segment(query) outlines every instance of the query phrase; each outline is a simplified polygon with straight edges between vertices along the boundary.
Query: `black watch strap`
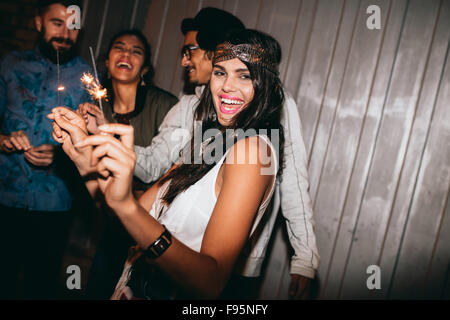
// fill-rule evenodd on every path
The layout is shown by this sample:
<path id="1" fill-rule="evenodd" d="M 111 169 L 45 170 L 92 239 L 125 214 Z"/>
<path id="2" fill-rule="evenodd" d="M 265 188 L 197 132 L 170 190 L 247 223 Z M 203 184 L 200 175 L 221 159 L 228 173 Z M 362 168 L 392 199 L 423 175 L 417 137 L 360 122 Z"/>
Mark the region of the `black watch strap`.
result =
<path id="1" fill-rule="evenodd" d="M 168 248 L 172 243 L 172 238 L 170 233 L 164 225 L 163 224 L 164 229 L 165 229 L 163 233 L 159 236 L 159 238 L 152 243 L 146 250 L 144 250 L 143 254 L 149 258 L 154 259 L 155 259 L 162 255 Z"/>

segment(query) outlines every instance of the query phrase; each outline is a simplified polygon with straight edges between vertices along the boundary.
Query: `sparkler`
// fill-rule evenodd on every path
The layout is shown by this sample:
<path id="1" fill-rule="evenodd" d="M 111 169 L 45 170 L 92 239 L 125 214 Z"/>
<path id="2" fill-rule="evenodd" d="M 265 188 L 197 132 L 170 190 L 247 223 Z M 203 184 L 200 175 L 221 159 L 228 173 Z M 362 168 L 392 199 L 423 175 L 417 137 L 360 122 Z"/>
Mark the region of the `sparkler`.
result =
<path id="1" fill-rule="evenodd" d="M 95 60 L 93 52 L 92 47 L 89 47 L 95 76 L 95 78 L 89 73 L 84 73 L 80 79 L 85 86 L 87 91 L 91 96 L 94 99 L 98 101 L 99 105 L 101 111 L 103 116 L 102 120 L 102 124 L 106 123 L 104 116 L 102 105 L 102 99 L 107 98 L 107 90 L 102 87 L 99 82 L 98 77 Z"/>
<path id="2" fill-rule="evenodd" d="M 60 80 L 60 69 L 59 54 L 59 50 L 57 50 L 57 101 L 58 107 L 60 104 L 60 92 L 65 90 L 65 87 L 61 85 Z"/>
<path id="3" fill-rule="evenodd" d="M 98 99 L 100 108 L 103 114 L 103 111 L 101 98 L 105 96 L 106 96 L 106 90 L 103 91 L 105 92 L 100 92 L 101 87 L 99 82 L 98 77 L 96 65 L 92 47 L 90 45 L 89 48 L 92 61 L 94 72 L 96 84 L 94 86 L 97 90 L 95 94 L 95 97 Z"/>
<path id="4" fill-rule="evenodd" d="M 83 73 L 82 77 L 80 79 L 85 86 L 87 91 L 91 96 L 94 99 L 98 100 L 102 111 L 103 113 L 103 110 L 101 106 L 101 100 L 102 98 L 106 98 L 107 94 L 107 90 L 103 88 L 94 80 L 93 76 L 89 73 Z"/>

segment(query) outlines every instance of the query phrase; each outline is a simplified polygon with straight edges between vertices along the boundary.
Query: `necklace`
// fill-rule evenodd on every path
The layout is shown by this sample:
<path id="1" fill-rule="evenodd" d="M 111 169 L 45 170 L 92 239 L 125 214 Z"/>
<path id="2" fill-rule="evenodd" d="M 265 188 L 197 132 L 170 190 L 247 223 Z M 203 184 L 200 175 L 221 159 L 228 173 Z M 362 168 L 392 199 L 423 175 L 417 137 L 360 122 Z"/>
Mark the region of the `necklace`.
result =
<path id="1" fill-rule="evenodd" d="M 127 113 L 119 113 L 113 112 L 113 116 L 115 120 L 119 123 L 130 125 L 130 120 L 134 117 L 135 113 L 135 110 L 134 110 Z"/>

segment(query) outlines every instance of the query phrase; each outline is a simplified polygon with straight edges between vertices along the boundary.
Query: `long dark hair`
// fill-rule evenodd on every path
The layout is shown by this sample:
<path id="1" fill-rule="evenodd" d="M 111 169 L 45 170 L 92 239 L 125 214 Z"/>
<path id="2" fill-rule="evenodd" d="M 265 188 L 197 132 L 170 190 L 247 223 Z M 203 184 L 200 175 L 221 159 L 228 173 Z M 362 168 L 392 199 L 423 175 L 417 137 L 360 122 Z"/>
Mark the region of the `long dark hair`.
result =
<path id="1" fill-rule="evenodd" d="M 282 172 L 284 139 L 283 130 L 280 122 L 284 97 L 282 85 L 278 75 L 257 64 L 249 63 L 242 61 L 247 67 L 250 73 L 254 90 L 254 96 L 251 102 L 245 109 L 238 113 L 232 125 L 224 128 L 218 121 L 209 84 L 205 87 L 199 104 L 195 112 L 194 119 L 202 122 L 202 138 L 205 131 L 212 128 L 218 129 L 223 136 L 227 129 L 241 129 L 245 131 L 249 129 L 261 130 L 266 128 L 267 135 L 272 141 L 271 129 L 278 130 L 279 164 L 278 176 Z M 182 192 L 202 178 L 216 163 L 208 164 L 203 161 L 199 164 L 195 164 L 194 153 L 197 149 L 192 138 L 190 159 L 189 163 L 184 162 L 159 181 L 160 186 L 170 180 L 170 187 L 162 199 L 166 204 L 170 204 L 178 194 Z M 233 32 L 227 37 L 226 41 L 234 45 L 243 44 L 257 45 L 263 48 L 273 61 L 279 61 L 281 52 L 278 42 L 270 36 L 255 30 L 246 29 Z M 223 144 L 224 150 L 230 144 Z M 239 139 L 235 137 L 235 141 Z"/>

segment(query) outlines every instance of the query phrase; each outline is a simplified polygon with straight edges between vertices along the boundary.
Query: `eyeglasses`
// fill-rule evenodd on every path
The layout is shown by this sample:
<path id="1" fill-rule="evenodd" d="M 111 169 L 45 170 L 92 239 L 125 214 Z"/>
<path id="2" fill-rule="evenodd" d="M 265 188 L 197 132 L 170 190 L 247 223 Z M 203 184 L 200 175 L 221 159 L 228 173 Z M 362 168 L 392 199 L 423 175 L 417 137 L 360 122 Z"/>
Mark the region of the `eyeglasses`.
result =
<path id="1" fill-rule="evenodd" d="M 200 48 L 199 46 L 188 45 L 184 45 L 186 46 L 183 46 L 181 52 L 181 56 L 182 58 L 186 57 L 186 59 L 190 60 L 192 55 L 192 51 L 196 50 Z"/>

